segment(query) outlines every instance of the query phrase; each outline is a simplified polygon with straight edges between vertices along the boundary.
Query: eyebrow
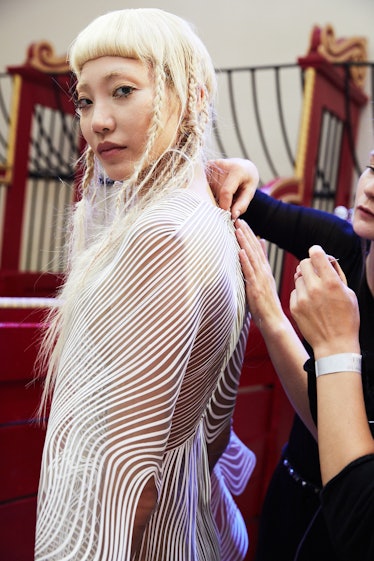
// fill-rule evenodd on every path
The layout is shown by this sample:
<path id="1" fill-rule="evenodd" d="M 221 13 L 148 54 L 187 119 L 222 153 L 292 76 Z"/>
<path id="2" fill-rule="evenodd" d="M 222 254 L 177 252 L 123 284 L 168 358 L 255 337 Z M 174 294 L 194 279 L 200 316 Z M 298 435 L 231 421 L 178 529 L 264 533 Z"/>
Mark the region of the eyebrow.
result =
<path id="1" fill-rule="evenodd" d="M 112 70 L 103 76 L 103 79 L 109 81 L 110 79 L 119 77 L 125 75 L 123 74 L 127 72 L 124 70 Z M 83 89 L 89 87 L 89 85 L 87 82 L 81 81 L 78 80 L 76 87 L 76 90 L 79 91 L 79 89 Z"/>

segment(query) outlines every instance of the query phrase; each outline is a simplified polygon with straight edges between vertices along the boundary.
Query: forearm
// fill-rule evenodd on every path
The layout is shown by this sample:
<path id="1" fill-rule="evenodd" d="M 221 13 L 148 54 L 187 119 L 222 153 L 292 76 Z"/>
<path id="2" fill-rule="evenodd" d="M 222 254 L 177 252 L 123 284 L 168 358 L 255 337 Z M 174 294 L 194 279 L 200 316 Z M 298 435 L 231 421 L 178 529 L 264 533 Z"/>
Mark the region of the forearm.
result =
<path id="1" fill-rule="evenodd" d="M 309 357 L 308 353 L 300 340 L 288 318 L 284 314 L 281 320 L 261 324 L 260 330 L 264 338 L 270 358 L 287 396 L 296 412 L 314 437 L 316 438 L 316 428 L 310 412 L 307 390 L 307 377 L 303 367 L 304 363 Z"/>
<path id="2" fill-rule="evenodd" d="M 322 479 L 326 483 L 352 461 L 374 451 L 374 446 L 367 419 L 363 393 L 360 364 L 352 354 L 360 356 L 359 329 L 360 320 L 356 294 L 346 286 L 344 273 L 336 262 L 331 262 L 323 249 L 314 245 L 310 250 L 310 258 L 301 262 L 298 268 L 295 283 L 295 290 L 291 293 L 290 310 L 305 338 L 313 348 L 316 362 L 317 408 L 318 437 Z"/>
<path id="3" fill-rule="evenodd" d="M 310 245 L 319 244 L 330 254 L 338 257 L 347 275 L 352 274 L 356 267 L 360 267 L 360 240 L 353 231 L 350 223 L 340 219 L 330 213 L 310 208 L 283 202 L 272 197 L 257 189 L 256 193 L 247 210 L 241 217 L 252 229 L 256 235 L 269 241 L 294 255 L 298 259 L 306 258 Z"/>
<path id="4" fill-rule="evenodd" d="M 239 255 L 246 283 L 246 295 L 252 317 L 263 337 L 267 347 L 270 358 L 291 403 L 310 431 L 315 436 L 315 428 L 309 408 L 307 389 L 307 379 L 303 366 L 308 357 L 307 353 L 292 325 L 285 314 L 278 296 L 274 279 L 271 269 L 260 242 L 249 227 L 240 219 L 237 223 L 237 238 L 242 249 Z"/>
<path id="5" fill-rule="evenodd" d="M 347 464 L 364 455 L 374 453 L 374 443 L 367 419 L 364 401 L 361 376 L 356 372 L 340 372 L 317 377 L 318 424 L 319 448 L 322 479 L 324 485 L 344 468 Z"/>

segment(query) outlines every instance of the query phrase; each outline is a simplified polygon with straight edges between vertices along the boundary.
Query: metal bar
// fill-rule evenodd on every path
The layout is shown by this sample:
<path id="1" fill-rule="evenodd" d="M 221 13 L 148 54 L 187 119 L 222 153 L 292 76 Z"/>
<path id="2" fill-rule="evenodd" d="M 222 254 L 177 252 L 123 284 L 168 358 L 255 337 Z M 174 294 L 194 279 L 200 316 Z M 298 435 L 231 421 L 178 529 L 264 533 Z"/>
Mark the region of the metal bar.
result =
<path id="1" fill-rule="evenodd" d="M 287 154 L 290 162 L 293 167 L 295 166 L 295 159 L 292 153 L 288 136 L 286 130 L 283 108 L 281 92 L 280 81 L 280 68 L 275 66 L 275 72 L 276 94 L 277 104 L 280 123 L 282 135 L 284 142 Z"/>
<path id="2" fill-rule="evenodd" d="M 255 75 L 255 71 L 256 70 L 252 69 L 251 74 L 251 79 L 253 99 L 253 103 L 255 112 L 256 122 L 261 142 L 269 167 L 272 172 L 274 177 L 277 177 L 279 175 L 276 169 L 269 152 L 265 138 L 260 117 L 259 108 L 258 104 L 256 82 Z"/>
<path id="3" fill-rule="evenodd" d="M 229 96 L 230 100 L 231 111 L 233 118 L 235 128 L 238 140 L 242 153 L 245 158 L 249 159 L 249 157 L 242 137 L 236 110 L 234 91 L 232 77 L 232 72 L 229 70 L 228 74 Z"/>

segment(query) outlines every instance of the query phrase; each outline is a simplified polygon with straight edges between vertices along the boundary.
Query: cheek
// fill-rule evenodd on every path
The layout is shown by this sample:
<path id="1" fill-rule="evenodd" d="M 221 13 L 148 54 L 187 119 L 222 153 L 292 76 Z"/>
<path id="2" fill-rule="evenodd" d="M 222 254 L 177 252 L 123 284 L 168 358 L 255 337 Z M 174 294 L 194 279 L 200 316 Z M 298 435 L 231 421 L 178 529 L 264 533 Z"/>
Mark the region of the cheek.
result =
<path id="1" fill-rule="evenodd" d="M 374 218 L 370 215 L 361 213 L 360 209 L 356 211 L 354 210 L 353 214 L 352 223 L 353 229 L 358 236 L 365 239 L 374 240 Z"/>
<path id="2" fill-rule="evenodd" d="M 151 124 L 151 120 L 152 116 L 148 111 L 135 111 L 130 115 L 126 115 L 121 121 L 121 127 L 125 135 L 131 143 L 141 144 L 144 145 L 147 140 Z"/>
<path id="3" fill-rule="evenodd" d="M 169 145 L 174 143 L 177 135 L 178 130 L 179 118 L 178 110 L 176 108 L 164 116 L 158 139 L 160 143 L 160 148 L 165 149 Z"/>
<path id="4" fill-rule="evenodd" d="M 81 133 L 84 139 L 90 144 L 90 134 L 91 128 L 88 122 L 87 118 L 83 118 L 81 117 L 79 122 L 80 128 Z"/>
<path id="5" fill-rule="evenodd" d="M 367 180 L 366 176 L 361 176 L 358 181 L 355 193 L 354 200 L 354 208 L 360 204 L 364 195 L 364 190 Z"/>

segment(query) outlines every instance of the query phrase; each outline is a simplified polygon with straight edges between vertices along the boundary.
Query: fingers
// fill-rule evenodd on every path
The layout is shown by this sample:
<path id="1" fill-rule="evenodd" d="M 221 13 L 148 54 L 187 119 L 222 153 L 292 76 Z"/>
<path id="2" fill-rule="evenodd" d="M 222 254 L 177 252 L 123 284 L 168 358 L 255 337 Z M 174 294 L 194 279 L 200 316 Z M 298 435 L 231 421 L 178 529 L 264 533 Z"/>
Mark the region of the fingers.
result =
<path id="1" fill-rule="evenodd" d="M 235 195 L 235 199 L 233 201 L 231 208 L 231 215 L 234 220 L 238 218 L 241 214 L 243 214 L 248 207 L 253 197 L 249 192 L 241 189 L 239 189 Z"/>
<path id="2" fill-rule="evenodd" d="M 312 264 L 322 277 L 331 277 L 331 269 L 333 269 L 338 275 L 341 280 L 347 285 L 346 277 L 337 260 L 331 255 L 327 255 L 321 247 L 316 245 L 309 248 L 309 253 Z"/>
<path id="3" fill-rule="evenodd" d="M 297 265 L 294 275 L 294 282 L 296 285 L 296 281 L 300 276 L 301 278 L 302 273 L 301 270 L 300 265 L 301 264 Z"/>
<path id="4" fill-rule="evenodd" d="M 241 249 L 239 253 L 239 257 L 241 264 L 245 280 L 250 283 L 253 281 L 254 273 L 253 267 L 254 255 L 256 248 L 253 238 L 251 236 L 252 232 L 248 228 L 244 230 L 244 227 L 240 228 L 238 223 L 242 221 L 236 220 L 235 224 L 237 228 L 236 231 L 236 236 Z"/>
<path id="5" fill-rule="evenodd" d="M 257 268 L 262 267 L 268 263 L 265 244 L 264 240 L 259 240 L 245 221 L 238 219 L 235 222 L 237 239 L 240 246 L 245 252 L 247 259 L 250 261 L 253 268 Z"/>
<path id="6" fill-rule="evenodd" d="M 303 315 L 311 320 L 311 313 L 320 308 L 319 315 L 326 314 L 331 312 L 331 306 L 346 299 L 350 299 L 346 278 L 341 268 L 335 259 L 325 253 L 321 247 L 316 245 L 311 247 L 309 251 L 310 257 L 301 261 L 298 266 L 294 275 L 295 287 L 294 291 L 290 294 L 290 309 L 292 314 L 299 324 L 298 317 Z"/>
<path id="7" fill-rule="evenodd" d="M 323 353 L 332 354 L 336 352 L 342 352 L 348 342 L 357 337 L 359 322 L 357 299 L 353 291 L 347 287 L 345 276 L 335 259 L 332 263 L 331 258 L 318 246 L 310 247 L 310 258 L 301 261 L 295 275 L 295 287 L 290 296 L 290 311 L 302 334 L 314 349 L 316 355 L 323 356 Z"/>
<path id="8" fill-rule="evenodd" d="M 296 281 L 303 273 L 307 275 L 310 280 L 317 276 L 326 282 L 329 281 L 333 282 L 336 274 L 346 285 L 347 283 L 346 277 L 337 260 L 333 256 L 326 254 L 320 246 L 315 245 L 310 248 L 309 251 L 310 258 L 302 260 L 296 269 L 294 276 L 294 281 Z"/>
<path id="9" fill-rule="evenodd" d="M 231 158 L 208 161 L 208 180 L 220 207 L 225 210 L 231 211 L 232 218 L 235 219 L 246 210 L 252 199 L 257 187 L 259 180 L 259 176 L 257 168 L 251 161 L 238 158 Z"/>
<path id="10" fill-rule="evenodd" d="M 257 238 L 245 221 L 239 219 L 235 221 L 237 239 L 241 249 L 239 254 L 245 281 L 250 284 L 262 285 L 261 289 L 264 290 L 269 279 L 274 280 L 270 265 L 267 258 L 266 251 L 264 248 L 265 241 Z"/>
<path id="11" fill-rule="evenodd" d="M 296 289 L 293 289 L 290 294 L 289 305 L 290 311 L 293 317 L 294 317 L 295 307 L 296 307 L 297 299 Z"/>
<path id="12" fill-rule="evenodd" d="M 241 248 L 239 255 L 245 281 L 245 286 L 247 301 L 252 318 L 255 323 L 263 333 L 268 332 L 273 329 L 273 325 L 279 325 L 279 322 L 283 322 L 283 311 L 279 299 L 275 280 L 264 249 L 264 240 L 260 241 L 255 235 L 245 221 L 239 219 L 235 221 L 237 239 Z"/>

